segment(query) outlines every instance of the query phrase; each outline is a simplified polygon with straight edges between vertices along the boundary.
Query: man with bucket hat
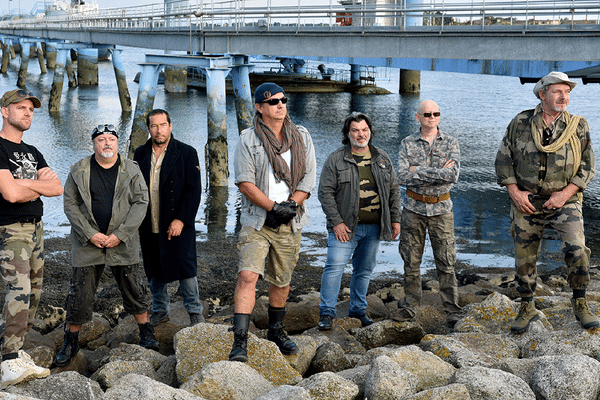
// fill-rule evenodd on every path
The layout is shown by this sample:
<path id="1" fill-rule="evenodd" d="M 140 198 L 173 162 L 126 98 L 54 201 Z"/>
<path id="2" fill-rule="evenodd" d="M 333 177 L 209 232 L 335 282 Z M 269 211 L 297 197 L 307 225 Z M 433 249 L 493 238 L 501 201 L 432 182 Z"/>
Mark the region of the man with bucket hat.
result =
<path id="1" fill-rule="evenodd" d="M 573 291 L 572 305 L 575 317 L 586 330 L 599 326 L 598 318 L 589 310 L 584 292 L 590 280 L 589 269 L 590 251 L 585 245 L 582 209 L 582 193 L 595 174 L 595 160 L 587 121 L 582 117 L 567 113 L 571 90 L 578 84 L 562 72 L 552 72 L 539 80 L 534 87 L 533 92 L 540 102 L 535 108 L 521 112 L 510 123 L 500 146 L 495 162 L 497 181 L 501 186 L 506 186 L 511 200 L 511 230 L 515 246 L 515 265 L 518 285 L 517 289 L 521 296 L 520 312 L 510 328 L 513 333 L 524 333 L 529 327 L 530 323 L 538 319 L 533 298 L 536 289 L 537 271 L 536 266 L 545 224 L 552 226 L 560 236 L 561 246 L 568 272 L 567 280 Z"/>
<path id="2" fill-rule="evenodd" d="M 233 332 L 235 340 L 228 360 L 244 362 L 248 361 L 247 344 L 250 318 L 255 302 L 255 287 L 260 276 L 270 283 L 268 315 L 269 323 L 267 338 L 275 343 L 283 354 L 289 355 L 298 353 L 298 347 L 287 335 L 282 326 L 292 274 L 299 256 L 302 228 L 309 223 L 304 201 L 309 197 L 316 184 L 316 165 L 315 152 L 310 134 L 304 127 L 295 125 L 288 116 L 286 104 L 288 100 L 282 88 L 275 84 L 266 82 L 255 89 L 255 102 L 256 112 L 252 126 L 241 133 L 235 156 L 235 182 L 243 196 L 240 220 L 242 227 L 239 233 L 238 248 L 240 259 L 237 283 L 234 296 L 235 307 Z M 265 258 L 268 262 L 265 269 Z"/>

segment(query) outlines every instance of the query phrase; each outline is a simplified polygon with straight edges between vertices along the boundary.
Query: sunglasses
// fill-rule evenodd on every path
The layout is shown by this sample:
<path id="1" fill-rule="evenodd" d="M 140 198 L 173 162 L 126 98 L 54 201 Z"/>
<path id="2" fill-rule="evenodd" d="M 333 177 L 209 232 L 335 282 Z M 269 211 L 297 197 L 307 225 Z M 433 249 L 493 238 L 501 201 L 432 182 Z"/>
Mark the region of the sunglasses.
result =
<path id="1" fill-rule="evenodd" d="M 18 97 L 24 99 L 30 97 L 35 97 L 30 91 L 19 89 L 8 97 L 7 97 L 3 103 L 4 104 L 10 104 L 14 98 Z"/>
<path id="2" fill-rule="evenodd" d="M 99 124 L 94 130 L 92 134 L 94 135 L 98 134 L 109 133 L 116 133 L 114 125 L 110 124 Z"/>
<path id="3" fill-rule="evenodd" d="M 283 104 L 286 104 L 288 100 L 288 98 L 287 97 L 283 97 L 281 98 L 277 98 L 265 100 L 261 102 L 262 104 L 266 103 L 272 106 L 278 105 L 281 100 L 282 105 Z"/>
<path id="4" fill-rule="evenodd" d="M 429 118 L 433 116 L 434 117 L 440 117 L 441 113 L 439 112 L 428 112 L 424 113 L 419 113 L 419 115 L 421 115 L 425 117 L 425 118 Z"/>

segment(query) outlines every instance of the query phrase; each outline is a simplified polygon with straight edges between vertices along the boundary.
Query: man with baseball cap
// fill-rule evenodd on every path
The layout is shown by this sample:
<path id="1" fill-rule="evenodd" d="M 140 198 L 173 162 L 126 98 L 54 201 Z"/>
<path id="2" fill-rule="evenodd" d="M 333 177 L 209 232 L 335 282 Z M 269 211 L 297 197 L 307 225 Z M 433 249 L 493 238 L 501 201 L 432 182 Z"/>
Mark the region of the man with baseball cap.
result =
<path id="1" fill-rule="evenodd" d="M 41 106 L 41 101 L 30 92 L 22 89 L 16 89 L 5 93 L 0 101 L 3 124 L 0 133 L 0 214 L 0 274 L 7 290 L 0 327 L 4 328 L 0 335 L 0 344 L 2 348 L 1 377 L 1 389 L 31 379 L 45 377 L 51 373 L 48 369 L 36 366 L 32 360 L 22 349 L 25 336 L 33 325 L 33 320 L 41 297 L 44 261 L 43 252 L 43 226 L 42 221 L 43 207 L 41 196 L 60 196 L 63 192 L 61 182 L 56 173 L 49 168 L 42 154 L 33 146 L 22 142 L 23 133 L 31 127 L 34 109 Z"/>
<path id="2" fill-rule="evenodd" d="M 141 283 L 145 281 L 143 269 L 139 265 L 139 242 L 138 229 L 144 218 L 149 200 L 148 190 L 143 176 L 136 162 L 121 156 L 118 152 L 118 134 L 113 125 L 104 124 L 94 128 L 91 137 L 93 142 L 94 154 L 84 158 L 72 166 L 64 187 L 64 211 L 71 225 L 72 278 L 65 303 L 66 315 L 64 341 L 55 361 L 58 367 L 66 366 L 79 351 L 78 339 L 79 331 L 83 324 L 92 320 L 94 296 L 105 267 L 110 267 L 121 293 L 125 311 L 133 315 L 139 327 L 139 346 L 158 351 L 159 345 L 149 320 L 148 310 L 150 303 L 146 287 Z"/>
<path id="3" fill-rule="evenodd" d="M 573 291 L 572 305 L 575 317 L 586 330 L 599 325 L 597 317 L 589 311 L 584 291 L 590 280 L 589 270 L 590 250 L 586 247 L 582 211 L 582 193 L 595 174 L 595 161 L 588 124 L 585 118 L 567 113 L 571 90 L 578 84 L 562 72 L 552 72 L 539 80 L 532 90 L 540 102 L 534 109 L 523 111 L 512 120 L 503 139 L 495 161 L 497 181 L 501 186 L 506 186 L 511 200 L 511 229 L 515 246 L 515 265 L 519 292 L 521 296 L 521 306 L 518 316 L 511 326 L 511 332 L 524 333 L 532 322 L 539 319 L 533 298 L 536 289 L 537 273 L 536 265 L 545 224 L 551 225 L 561 237 L 561 246 L 568 272 L 567 280 Z"/>
<path id="4" fill-rule="evenodd" d="M 292 273 L 298 260 L 301 238 L 301 230 L 308 222 L 304 201 L 309 197 L 316 184 L 316 162 L 314 148 L 310 134 L 304 127 L 295 125 L 288 116 L 286 104 L 288 100 L 282 88 L 273 83 L 264 83 L 255 89 L 255 102 L 256 112 L 252 126 L 241 133 L 235 156 L 235 182 L 243 196 L 240 221 L 242 226 L 239 236 L 238 248 L 240 257 L 238 278 L 234 296 L 235 308 L 233 332 L 234 336 L 233 348 L 229 356 L 230 361 L 247 362 L 247 341 L 250 318 L 255 302 L 255 287 L 260 276 L 270 283 L 268 312 L 269 324 L 267 338 L 275 343 L 283 354 L 296 354 L 299 348 L 287 335 L 283 328 L 283 322 Z M 269 262 L 265 272 L 265 258 Z"/>

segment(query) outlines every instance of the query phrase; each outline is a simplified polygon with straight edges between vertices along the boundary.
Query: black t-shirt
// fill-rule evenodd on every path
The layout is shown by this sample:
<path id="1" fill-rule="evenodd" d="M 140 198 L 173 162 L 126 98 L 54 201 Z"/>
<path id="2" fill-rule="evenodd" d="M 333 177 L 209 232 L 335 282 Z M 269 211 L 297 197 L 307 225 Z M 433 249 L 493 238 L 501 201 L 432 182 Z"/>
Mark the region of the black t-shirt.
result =
<path id="1" fill-rule="evenodd" d="M 37 179 L 37 171 L 48 166 L 43 156 L 35 147 L 22 142 L 18 144 L 0 137 L 0 169 L 9 169 L 14 179 Z M 10 203 L 0 196 L 0 225 L 6 225 L 18 222 L 29 220 L 33 218 L 41 218 L 43 214 L 43 207 L 42 200 L 38 198 L 34 200 L 22 203 Z"/>
<path id="2" fill-rule="evenodd" d="M 120 156 L 117 157 L 117 160 L 113 166 L 107 169 L 104 168 L 99 165 L 94 155 L 91 156 L 90 181 L 90 189 L 92 204 L 92 212 L 99 227 L 100 232 L 104 234 L 107 233 L 112 214 L 113 199 L 120 162 Z"/>

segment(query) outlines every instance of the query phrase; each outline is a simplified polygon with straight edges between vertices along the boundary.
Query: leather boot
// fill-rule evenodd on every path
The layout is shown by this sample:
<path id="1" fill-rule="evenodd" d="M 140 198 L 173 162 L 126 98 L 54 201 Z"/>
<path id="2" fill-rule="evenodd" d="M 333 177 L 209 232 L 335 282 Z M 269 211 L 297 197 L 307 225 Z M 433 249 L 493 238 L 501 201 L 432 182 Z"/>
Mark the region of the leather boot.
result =
<path id="1" fill-rule="evenodd" d="M 530 323 L 535 321 L 539 319 L 539 316 L 535 307 L 535 304 L 533 300 L 529 301 L 522 301 L 521 304 L 518 316 L 517 317 L 511 326 L 511 332 L 516 333 L 522 333 L 526 331 L 529 327 Z"/>
<path id="2" fill-rule="evenodd" d="M 228 330 L 235 332 L 234 333 L 234 340 L 232 349 L 229 355 L 229 361 L 248 362 L 247 351 L 248 332 L 250 320 L 250 314 L 234 313 L 234 326 Z"/>
<path id="3" fill-rule="evenodd" d="M 269 326 L 267 334 L 267 339 L 275 343 L 279 348 L 282 354 L 287 355 L 292 355 L 297 353 L 299 349 L 295 343 L 288 336 L 283 327 L 283 320 L 286 312 L 285 309 L 274 309 L 270 305 L 268 310 L 269 322 Z"/>
<path id="4" fill-rule="evenodd" d="M 597 317 L 589 310 L 586 299 L 585 297 L 571 300 L 574 313 L 576 320 L 579 321 L 584 329 L 589 329 L 594 328 L 599 326 L 599 322 Z"/>
<path id="5" fill-rule="evenodd" d="M 55 363 L 58 367 L 62 367 L 68 365 L 72 358 L 77 354 L 79 350 L 78 339 L 79 332 L 71 332 L 68 330 L 65 331 L 63 344 L 56 357 Z"/>
<path id="6" fill-rule="evenodd" d="M 154 329 L 151 323 L 148 322 L 143 324 L 138 324 L 139 330 L 139 345 L 145 348 L 157 351 L 159 351 L 159 346 L 160 346 L 159 342 L 155 336 Z"/>

